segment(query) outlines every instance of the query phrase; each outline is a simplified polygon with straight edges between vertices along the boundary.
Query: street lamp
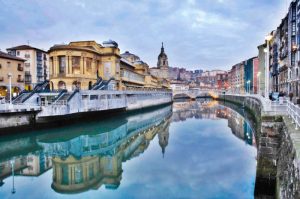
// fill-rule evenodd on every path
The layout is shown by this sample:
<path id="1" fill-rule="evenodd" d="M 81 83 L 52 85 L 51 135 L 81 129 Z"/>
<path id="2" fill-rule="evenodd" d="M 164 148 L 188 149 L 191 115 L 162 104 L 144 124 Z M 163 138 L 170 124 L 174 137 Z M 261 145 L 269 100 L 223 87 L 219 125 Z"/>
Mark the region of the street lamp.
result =
<path id="1" fill-rule="evenodd" d="M 9 90 L 10 96 L 9 94 L 10 100 L 10 106 L 12 103 L 12 84 L 11 80 L 12 78 L 12 74 L 10 73 L 8 73 L 9 83 Z"/>
<path id="2" fill-rule="evenodd" d="M 257 94 L 260 94 L 260 78 L 261 72 L 259 72 L 257 73 L 258 83 L 257 90 Z"/>
<path id="3" fill-rule="evenodd" d="M 270 40 L 274 37 L 270 34 L 265 37 L 265 39 L 267 44 L 267 48 L 264 49 L 265 55 L 265 97 L 266 99 L 269 95 L 269 52 L 270 54 L 269 49 L 269 44 Z"/>
<path id="4" fill-rule="evenodd" d="M 14 181 L 14 171 L 15 159 L 12 159 L 10 162 L 11 166 L 12 178 L 12 188 L 11 193 L 13 194 L 17 193 L 16 192 Z"/>

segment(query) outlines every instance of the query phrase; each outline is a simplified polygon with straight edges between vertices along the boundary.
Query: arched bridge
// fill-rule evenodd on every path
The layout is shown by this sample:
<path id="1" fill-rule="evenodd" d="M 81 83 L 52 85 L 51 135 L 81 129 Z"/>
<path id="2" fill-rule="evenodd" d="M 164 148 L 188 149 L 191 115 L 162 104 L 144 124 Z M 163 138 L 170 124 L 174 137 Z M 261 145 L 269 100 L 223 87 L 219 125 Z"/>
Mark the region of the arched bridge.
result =
<path id="1" fill-rule="evenodd" d="M 189 98 L 194 99 L 204 97 L 210 97 L 217 98 L 219 94 L 219 92 L 215 90 L 200 90 L 192 89 L 190 90 L 174 90 L 173 93 L 173 97 L 174 99 L 185 98 Z"/>

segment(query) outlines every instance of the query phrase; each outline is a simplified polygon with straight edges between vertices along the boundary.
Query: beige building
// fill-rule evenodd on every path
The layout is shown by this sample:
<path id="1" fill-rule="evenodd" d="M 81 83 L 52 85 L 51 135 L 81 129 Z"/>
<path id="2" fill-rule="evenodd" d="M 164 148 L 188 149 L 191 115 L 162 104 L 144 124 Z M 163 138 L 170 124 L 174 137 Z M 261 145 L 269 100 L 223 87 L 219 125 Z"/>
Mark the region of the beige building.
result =
<path id="1" fill-rule="evenodd" d="M 56 45 L 50 48 L 49 52 L 50 58 L 50 87 L 53 89 L 62 89 L 73 90 L 76 88 L 85 89 L 83 90 L 90 89 L 94 83 L 96 83 L 98 77 L 100 77 L 104 80 L 109 80 L 113 78 L 118 82 L 120 78 L 120 51 L 117 43 L 112 41 L 104 42 L 103 45 L 99 44 L 94 41 L 79 41 L 77 42 L 71 42 L 67 45 Z M 116 89 L 120 85 L 116 85 Z"/>
<path id="2" fill-rule="evenodd" d="M 28 90 L 32 90 L 37 83 L 40 83 L 46 81 L 44 80 L 49 80 L 49 58 L 47 52 L 41 49 L 36 48 L 28 45 L 22 45 L 6 49 L 9 54 L 20 58 L 25 59 L 24 69 L 25 73 L 25 89 Z"/>
<path id="3" fill-rule="evenodd" d="M 17 96 L 20 91 L 24 89 L 25 86 L 24 81 L 24 64 L 25 60 L 8 54 L 0 51 L 0 97 L 4 97 L 9 95 L 9 77 L 11 74 L 12 91 L 12 95 L 13 97 Z"/>
<path id="4" fill-rule="evenodd" d="M 149 65 L 141 60 L 137 55 L 133 54 L 128 51 L 124 52 L 126 53 L 121 54 L 122 59 L 121 60 L 121 73 L 122 89 L 127 88 L 134 87 L 155 88 L 162 88 L 164 87 L 158 79 L 158 78 L 150 73 Z"/>

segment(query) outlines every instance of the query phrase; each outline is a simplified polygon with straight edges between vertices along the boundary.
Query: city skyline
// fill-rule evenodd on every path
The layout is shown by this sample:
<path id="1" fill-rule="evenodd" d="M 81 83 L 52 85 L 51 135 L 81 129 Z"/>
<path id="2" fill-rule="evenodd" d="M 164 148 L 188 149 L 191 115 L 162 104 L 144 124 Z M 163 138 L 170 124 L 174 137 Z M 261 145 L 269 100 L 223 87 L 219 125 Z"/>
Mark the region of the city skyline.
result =
<path id="1" fill-rule="evenodd" d="M 190 0 L 177 2 L 173 1 L 154 1 L 148 2 L 142 1 L 135 3 L 128 1 L 104 3 L 106 2 L 96 3 L 92 1 L 53 1 L 49 2 L 39 1 L 29 1 L 23 2 L 0 0 L 2 16 L 0 20 L 0 24 L 3 29 L 0 35 L 3 40 L 0 45 L 2 51 L 10 47 L 23 44 L 28 44 L 47 50 L 55 44 L 67 43 L 71 41 L 86 40 L 94 40 L 101 42 L 110 39 L 117 41 L 122 52 L 128 50 L 133 53 L 138 53 L 141 58 L 151 66 L 156 66 L 157 55 L 159 51 L 160 44 L 163 40 L 170 62 L 170 66 L 177 67 L 185 67 L 189 70 L 201 69 L 208 70 L 218 69 L 229 70 L 232 65 L 249 57 L 256 55 L 258 44 L 263 43 L 264 37 L 271 29 L 275 29 L 287 10 L 287 2 L 278 0 L 270 4 L 268 0 L 247 2 L 240 0 L 235 1 L 231 0 L 198 1 Z M 12 27 L 12 23 L 17 25 Z"/>

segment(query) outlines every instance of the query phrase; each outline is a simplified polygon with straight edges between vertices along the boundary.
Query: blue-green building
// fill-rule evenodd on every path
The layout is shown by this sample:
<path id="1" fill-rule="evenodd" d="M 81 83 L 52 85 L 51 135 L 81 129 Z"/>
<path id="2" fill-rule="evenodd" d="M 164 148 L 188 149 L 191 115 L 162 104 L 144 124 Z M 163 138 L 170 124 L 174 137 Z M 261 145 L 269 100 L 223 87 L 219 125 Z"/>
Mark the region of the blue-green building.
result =
<path id="1" fill-rule="evenodd" d="M 244 86 L 246 93 L 254 93 L 254 85 L 253 87 L 254 79 L 254 59 L 257 57 L 253 57 L 243 62 L 244 66 Z"/>

